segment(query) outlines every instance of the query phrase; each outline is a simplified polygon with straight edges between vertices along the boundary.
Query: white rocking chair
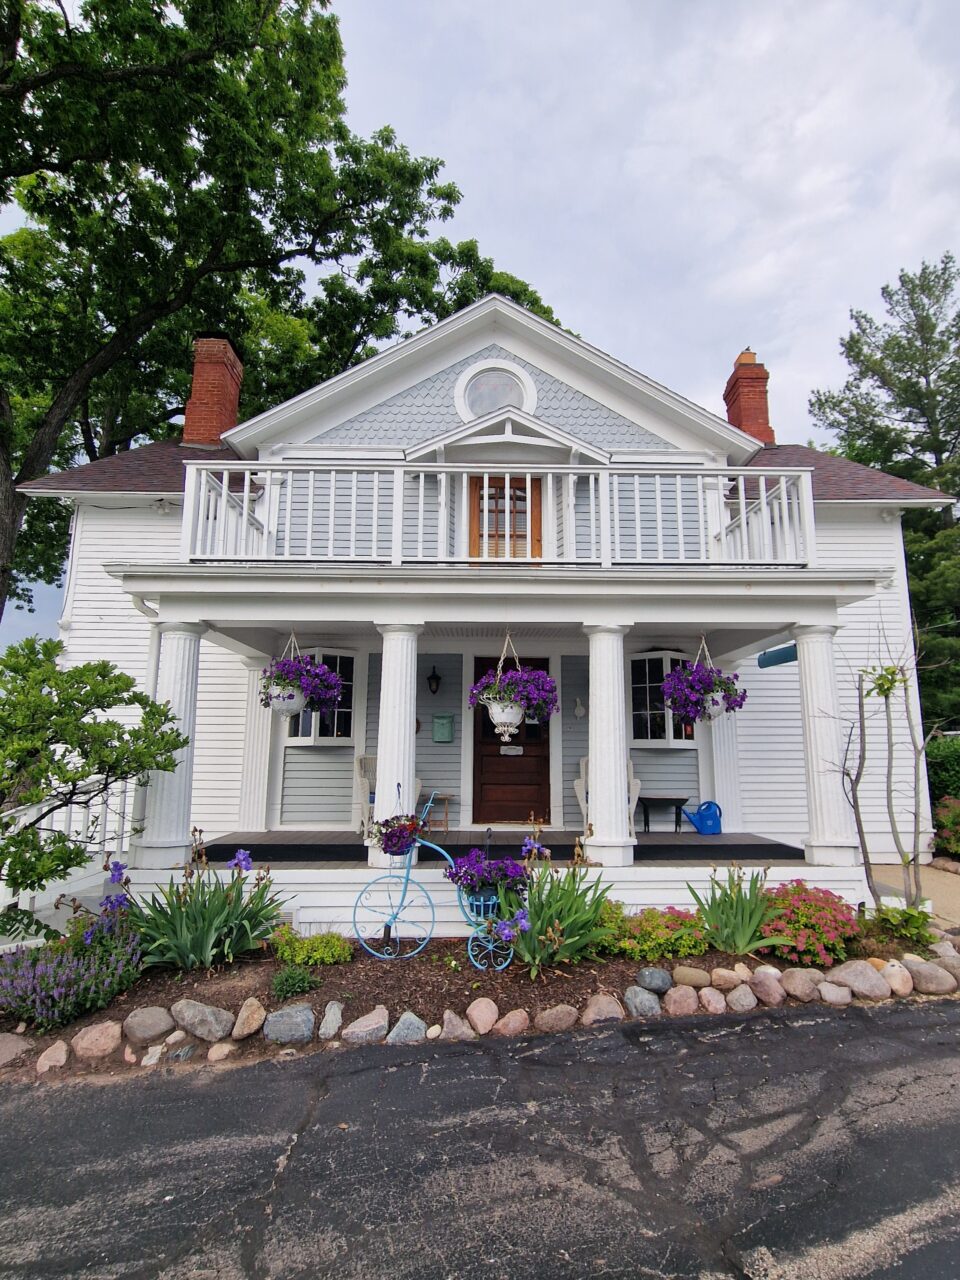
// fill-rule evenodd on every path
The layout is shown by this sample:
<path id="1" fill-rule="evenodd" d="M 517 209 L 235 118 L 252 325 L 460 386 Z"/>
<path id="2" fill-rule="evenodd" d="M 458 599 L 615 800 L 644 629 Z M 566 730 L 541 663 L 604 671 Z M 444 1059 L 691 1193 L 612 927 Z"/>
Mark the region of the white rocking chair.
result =
<path id="1" fill-rule="evenodd" d="M 360 835 L 366 837 L 373 822 L 377 764 L 377 757 L 373 755 L 363 755 L 356 758 L 356 785 L 359 798 L 360 818 Z M 417 807 L 422 786 L 421 780 L 417 778 L 414 782 L 414 811 Z"/>
<path id="2" fill-rule="evenodd" d="M 641 781 L 635 777 L 632 759 L 628 757 L 626 762 L 628 797 L 628 830 L 631 838 L 636 838 L 635 813 L 641 790 Z M 582 757 L 579 762 L 580 768 L 580 776 L 574 780 L 573 789 L 581 811 L 585 830 L 588 818 L 588 791 L 589 757 Z"/>

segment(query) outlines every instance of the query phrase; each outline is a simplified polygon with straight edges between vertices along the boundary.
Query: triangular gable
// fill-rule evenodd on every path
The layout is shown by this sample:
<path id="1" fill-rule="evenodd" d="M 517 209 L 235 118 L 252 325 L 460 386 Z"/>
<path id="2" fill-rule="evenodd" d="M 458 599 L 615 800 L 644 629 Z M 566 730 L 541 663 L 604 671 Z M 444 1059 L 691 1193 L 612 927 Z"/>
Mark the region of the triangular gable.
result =
<path id="1" fill-rule="evenodd" d="M 567 458 L 558 458 L 558 454 L 573 454 L 606 466 L 610 460 L 610 452 L 553 427 L 519 409 L 501 409 L 404 450 L 405 459 L 413 461 L 431 454 L 442 454 L 462 448 L 495 446 L 507 456 L 511 450 L 544 451 L 544 461 L 567 461 Z"/>
<path id="2" fill-rule="evenodd" d="M 468 362 L 496 355 L 525 367 L 539 383 L 536 416 L 556 428 L 592 441 L 620 455 L 681 450 L 741 464 L 757 451 L 757 441 L 710 412 L 499 295 L 490 295 L 435 325 L 224 434 L 224 442 L 242 456 L 282 452 L 289 446 L 305 446 L 412 447 L 458 426 L 444 382 L 455 381 Z"/>

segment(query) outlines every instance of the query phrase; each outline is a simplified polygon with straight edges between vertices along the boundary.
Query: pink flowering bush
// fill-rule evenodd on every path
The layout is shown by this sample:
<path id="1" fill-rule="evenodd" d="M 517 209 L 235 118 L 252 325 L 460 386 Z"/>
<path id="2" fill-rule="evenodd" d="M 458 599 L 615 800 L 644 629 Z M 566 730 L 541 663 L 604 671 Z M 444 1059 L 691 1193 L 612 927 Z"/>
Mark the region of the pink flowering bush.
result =
<path id="1" fill-rule="evenodd" d="M 854 909 L 841 898 L 828 890 L 812 887 L 799 879 L 769 890 L 768 894 L 777 913 L 776 918 L 762 927 L 761 932 L 766 936 L 779 935 L 790 939 L 790 943 L 771 946 L 768 950 L 775 956 L 792 964 L 826 968 L 845 960 L 847 943 L 859 935 L 860 927 Z"/>

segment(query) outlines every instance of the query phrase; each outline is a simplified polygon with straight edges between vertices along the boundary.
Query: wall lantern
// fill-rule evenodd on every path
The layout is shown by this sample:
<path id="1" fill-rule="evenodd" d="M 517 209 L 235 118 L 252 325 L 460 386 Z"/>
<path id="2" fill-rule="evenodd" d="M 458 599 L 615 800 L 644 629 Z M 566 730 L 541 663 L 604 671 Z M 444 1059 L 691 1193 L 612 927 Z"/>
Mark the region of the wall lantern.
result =
<path id="1" fill-rule="evenodd" d="M 436 695 L 439 690 L 441 682 L 441 676 L 437 672 L 434 664 L 430 673 L 427 677 L 427 684 L 431 694 Z"/>

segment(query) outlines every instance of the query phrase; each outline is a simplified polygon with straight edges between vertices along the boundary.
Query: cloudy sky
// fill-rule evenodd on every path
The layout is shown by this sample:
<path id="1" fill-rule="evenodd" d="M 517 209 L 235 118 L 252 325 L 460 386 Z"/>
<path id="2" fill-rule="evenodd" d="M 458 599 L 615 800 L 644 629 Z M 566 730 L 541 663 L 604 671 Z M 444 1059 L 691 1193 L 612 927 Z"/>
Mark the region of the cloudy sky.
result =
<path id="1" fill-rule="evenodd" d="M 464 197 L 450 234 L 475 238 L 497 265 L 529 281 L 554 308 L 562 323 L 602 349 L 722 415 L 723 386 L 737 352 L 751 344 L 770 369 L 771 414 L 780 441 L 806 441 L 813 434 L 805 411 L 810 389 L 841 384 L 845 371 L 837 350 L 852 306 L 878 312 L 880 285 L 957 245 L 957 193 L 960 189 L 960 29 L 955 0 L 600 0 L 592 5 L 559 0 L 338 0 L 349 75 L 348 103 L 352 127 L 362 133 L 390 123 L 412 151 L 441 157 Z M 55 593 L 47 593 L 33 618 L 8 610 L 2 626 L 4 644 L 31 630 L 48 631 L 56 617 Z"/>

